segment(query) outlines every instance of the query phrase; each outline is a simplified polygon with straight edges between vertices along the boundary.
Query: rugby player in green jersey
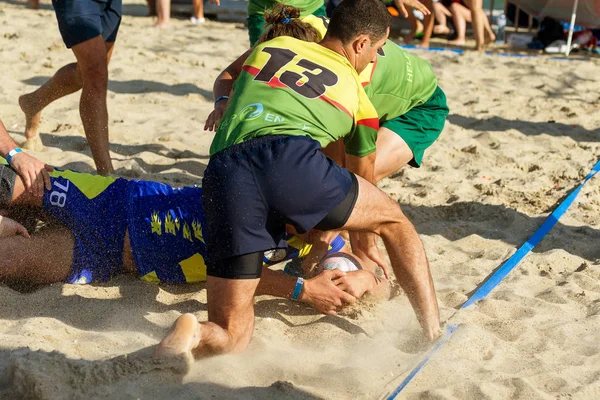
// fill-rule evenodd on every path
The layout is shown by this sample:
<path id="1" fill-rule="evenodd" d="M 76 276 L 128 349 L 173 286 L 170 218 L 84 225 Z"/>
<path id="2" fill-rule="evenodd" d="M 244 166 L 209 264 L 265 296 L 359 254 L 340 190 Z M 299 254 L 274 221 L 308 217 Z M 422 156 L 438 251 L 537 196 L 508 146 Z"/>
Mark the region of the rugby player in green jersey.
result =
<path id="1" fill-rule="evenodd" d="M 420 166 L 425 151 L 441 135 L 448 112 L 445 95 L 437 83 L 437 79 L 429 63 L 410 53 L 388 40 L 379 52 L 377 59 L 361 72 L 360 77 L 365 90 L 379 117 L 380 126 L 377 139 L 377 153 L 374 176 L 376 182 L 392 174 L 407 164 L 416 167 Z M 280 8 L 276 8 L 267 17 L 269 24 L 262 39 L 266 40 L 285 35 L 308 41 L 319 41 L 327 33 L 328 19 L 309 16 L 283 24 Z M 215 81 L 213 92 L 216 101 L 214 110 L 207 119 L 204 129 L 215 130 L 227 106 L 227 98 L 244 62 L 250 51 L 241 56 L 223 71 Z M 343 147 L 338 144 L 327 147 L 326 154 L 336 160 L 340 165 L 344 165 Z M 286 9 L 287 15 L 299 16 L 299 12 L 290 7 Z M 310 25 L 316 32 L 305 26 Z"/>
<path id="2" fill-rule="evenodd" d="M 380 0 L 345 0 L 334 12 L 325 38 L 318 45 L 287 37 L 279 37 L 257 46 L 247 59 L 237 80 L 227 109 L 211 146 L 211 157 L 203 179 L 203 204 L 206 220 L 208 321 L 199 323 L 193 314 L 185 314 L 178 319 L 155 353 L 159 357 L 186 355 L 198 358 L 211 355 L 243 351 L 249 345 L 254 325 L 254 294 L 259 283 L 264 250 L 281 247 L 287 223 L 302 233 L 315 228 L 321 230 L 349 230 L 358 249 L 368 254 L 376 245 L 378 235 L 382 238 L 395 273 L 408 297 L 427 338 L 433 339 L 440 335 L 439 312 L 433 283 L 423 245 L 414 228 L 396 202 L 360 175 L 372 178 L 375 158 L 375 134 L 379 124 L 376 112 L 368 100 L 358 76 L 373 60 L 389 34 L 390 16 Z M 361 173 L 355 175 L 324 156 L 320 149 L 344 137 L 348 166 Z M 292 299 L 300 299 L 303 291 L 303 280 L 298 278 Z"/>

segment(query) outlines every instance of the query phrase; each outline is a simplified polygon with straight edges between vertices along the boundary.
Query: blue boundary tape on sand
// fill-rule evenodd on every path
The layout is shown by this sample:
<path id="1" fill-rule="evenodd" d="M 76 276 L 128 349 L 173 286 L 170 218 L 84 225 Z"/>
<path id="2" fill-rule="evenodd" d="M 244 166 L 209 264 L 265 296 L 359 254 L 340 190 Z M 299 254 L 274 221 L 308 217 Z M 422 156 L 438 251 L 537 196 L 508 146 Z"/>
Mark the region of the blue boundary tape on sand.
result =
<path id="1" fill-rule="evenodd" d="M 475 302 L 484 299 L 523 259 L 546 235 L 556 224 L 572 204 L 585 184 L 597 174 L 600 170 L 600 159 L 592 169 L 581 184 L 574 189 L 547 218 L 539 229 L 497 270 L 482 284 L 460 308 L 461 309 L 467 308 Z M 421 361 L 409 374 L 393 392 L 386 397 L 387 400 L 393 400 L 410 382 L 435 354 L 449 339 L 458 327 L 458 325 L 448 325 L 443 338 L 439 339 L 431 350 L 427 352 Z"/>
<path id="2" fill-rule="evenodd" d="M 525 54 L 511 53 L 491 52 L 489 51 L 484 53 L 487 55 L 493 55 L 503 57 L 526 58 L 543 58 L 551 60 L 568 61 L 586 61 L 591 59 L 589 57 L 583 58 L 569 58 L 565 56 L 561 57 L 545 55 Z M 398 46 L 404 49 L 411 50 L 420 50 L 434 52 L 449 52 L 457 54 L 462 54 L 467 51 L 463 49 L 448 48 L 442 47 L 431 47 L 427 48 L 414 45 L 397 44 Z"/>

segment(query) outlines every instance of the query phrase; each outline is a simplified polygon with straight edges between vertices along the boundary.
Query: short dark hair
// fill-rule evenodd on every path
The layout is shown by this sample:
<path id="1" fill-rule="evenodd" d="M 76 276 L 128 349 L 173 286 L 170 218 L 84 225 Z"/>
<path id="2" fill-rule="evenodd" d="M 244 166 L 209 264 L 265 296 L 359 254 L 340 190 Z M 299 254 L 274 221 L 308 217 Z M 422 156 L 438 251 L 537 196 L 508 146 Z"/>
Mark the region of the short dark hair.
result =
<path id="1" fill-rule="evenodd" d="M 385 35 L 387 30 L 391 24 L 391 17 L 386 7 L 381 0 L 343 0 L 335 9 L 333 13 L 328 27 L 327 36 L 338 39 L 345 44 L 350 42 L 359 35 L 364 34 L 368 35 L 372 42 L 380 41 Z"/>

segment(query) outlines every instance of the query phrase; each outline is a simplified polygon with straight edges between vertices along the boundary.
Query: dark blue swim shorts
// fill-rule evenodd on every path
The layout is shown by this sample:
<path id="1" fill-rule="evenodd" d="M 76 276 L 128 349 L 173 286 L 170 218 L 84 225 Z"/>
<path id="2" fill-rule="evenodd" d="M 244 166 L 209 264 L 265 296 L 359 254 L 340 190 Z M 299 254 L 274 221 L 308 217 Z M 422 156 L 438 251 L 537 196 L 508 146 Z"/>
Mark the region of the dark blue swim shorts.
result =
<path id="1" fill-rule="evenodd" d="M 66 46 L 70 48 L 102 34 L 104 42 L 115 42 L 120 24 L 122 15 L 122 0 L 52 0 L 61 35 Z"/>
<path id="2" fill-rule="evenodd" d="M 313 228 L 325 230 L 339 228 L 345 224 L 354 206 L 358 192 L 356 177 L 346 169 L 340 167 L 321 153 L 319 143 L 307 137 L 278 135 L 270 135 L 249 140 L 222 150 L 211 157 L 203 178 L 203 196 L 202 201 L 206 218 L 205 233 L 207 248 L 207 275 L 220 277 L 251 278 L 260 276 L 260 267 L 257 276 L 222 275 L 218 266 L 220 260 L 277 248 L 285 248 L 285 225 L 290 224 L 301 234 Z"/>

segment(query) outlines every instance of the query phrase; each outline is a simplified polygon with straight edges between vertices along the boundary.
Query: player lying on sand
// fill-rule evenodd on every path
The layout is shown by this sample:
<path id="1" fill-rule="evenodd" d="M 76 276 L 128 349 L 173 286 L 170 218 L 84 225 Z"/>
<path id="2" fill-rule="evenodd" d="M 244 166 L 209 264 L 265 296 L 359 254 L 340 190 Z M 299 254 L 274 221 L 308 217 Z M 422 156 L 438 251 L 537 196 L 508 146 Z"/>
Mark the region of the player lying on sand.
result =
<path id="1" fill-rule="evenodd" d="M 445 95 L 438 85 L 436 77 L 429 63 L 406 51 L 388 39 L 379 52 L 376 60 L 368 65 L 359 75 L 365 90 L 379 117 L 380 127 L 377 133 L 375 169 L 374 176 L 376 182 L 394 173 L 408 163 L 415 168 L 420 166 L 425 151 L 441 135 L 448 112 Z M 285 5 L 281 5 L 274 8 L 272 12 L 266 15 L 267 26 L 261 42 L 281 36 L 291 36 L 301 40 L 319 42 L 325 35 L 330 21 L 326 18 L 320 18 L 312 16 L 300 17 L 300 12 L 297 8 Z M 251 50 L 250 49 L 225 69 L 215 80 L 213 91 L 215 102 L 214 109 L 207 119 L 205 130 L 216 130 L 227 107 L 229 94 Z M 342 141 L 325 148 L 325 153 L 341 165 L 346 166 Z"/>
<path id="2" fill-rule="evenodd" d="M 26 281 L 36 284 L 63 282 L 78 284 L 107 281 L 114 276 L 123 273 L 135 273 L 148 282 L 197 282 L 206 280 L 205 246 L 202 228 L 204 221 L 201 204 L 202 189 L 198 187 L 175 188 L 156 182 L 105 177 L 56 169 L 49 174 L 51 190 L 46 190 L 43 197 L 36 197 L 25 191 L 22 179 L 8 166 L 0 165 L 0 206 L 12 217 L 24 223 L 38 218 L 50 225 L 30 237 L 23 226 L 7 217 L 0 217 L 0 251 L 3 256 L 0 262 L 0 281 Z M 299 300 L 308 303 L 324 313 L 334 313 L 344 303 L 350 303 L 370 290 L 379 297 L 389 295 L 389 286 L 385 280 L 364 270 L 343 274 L 338 271 L 327 271 L 305 281 L 305 288 Z M 258 293 L 290 298 L 297 278 L 265 267 L 263 273 L 264 279 L 258 289 Z M 286 247 L 264 261 L 266 265 L 298 256 L 306 255 L 312 248 L 298 237 L 290 235 Z M 338 236 L 328 251 L 347 251 L 344 240 Z"/>
<path id="3" fill-rule="evenodd" d="M 285 36 L 258 45 L 246 60 L 210 149 L 211 157 L 203 178 L 203 205 L 206 218 L 208 322 L 199 323 L 193 314 L 185 314 L 178 319 L 155 353 L 159 357 L 186 355 L 198 358 L 211 355 L 242 351 L 249 345 L 254 325 L 254 294 L 260 282 L 264 252 L 282 242 L 286 224 L 291 224 L 299 233 L 311 230 L 349 230 L 354 248 L 370 256 L 377 250 L 377 235 L 383 239 L 393 270 L 410 301 L 427 338 L 434 339 L 440 334 L 439 312 L 433 282 L 425 252 L 417 233 L 396 202 L 362 176 L 373 177 L 378 123 L 377 113 L 367 98 L 358 75 L 374 60 L 389 35 L 390 17 L 385 6 L 378 0 L 344 0 L 334 12 L 326 36 L 317 45 Z M 340 167 L 324 156 L 319 149 L 344 138 L 348 165 L 356 174 Z M 302 289 L 300 280 L 296 287 Z"/>

